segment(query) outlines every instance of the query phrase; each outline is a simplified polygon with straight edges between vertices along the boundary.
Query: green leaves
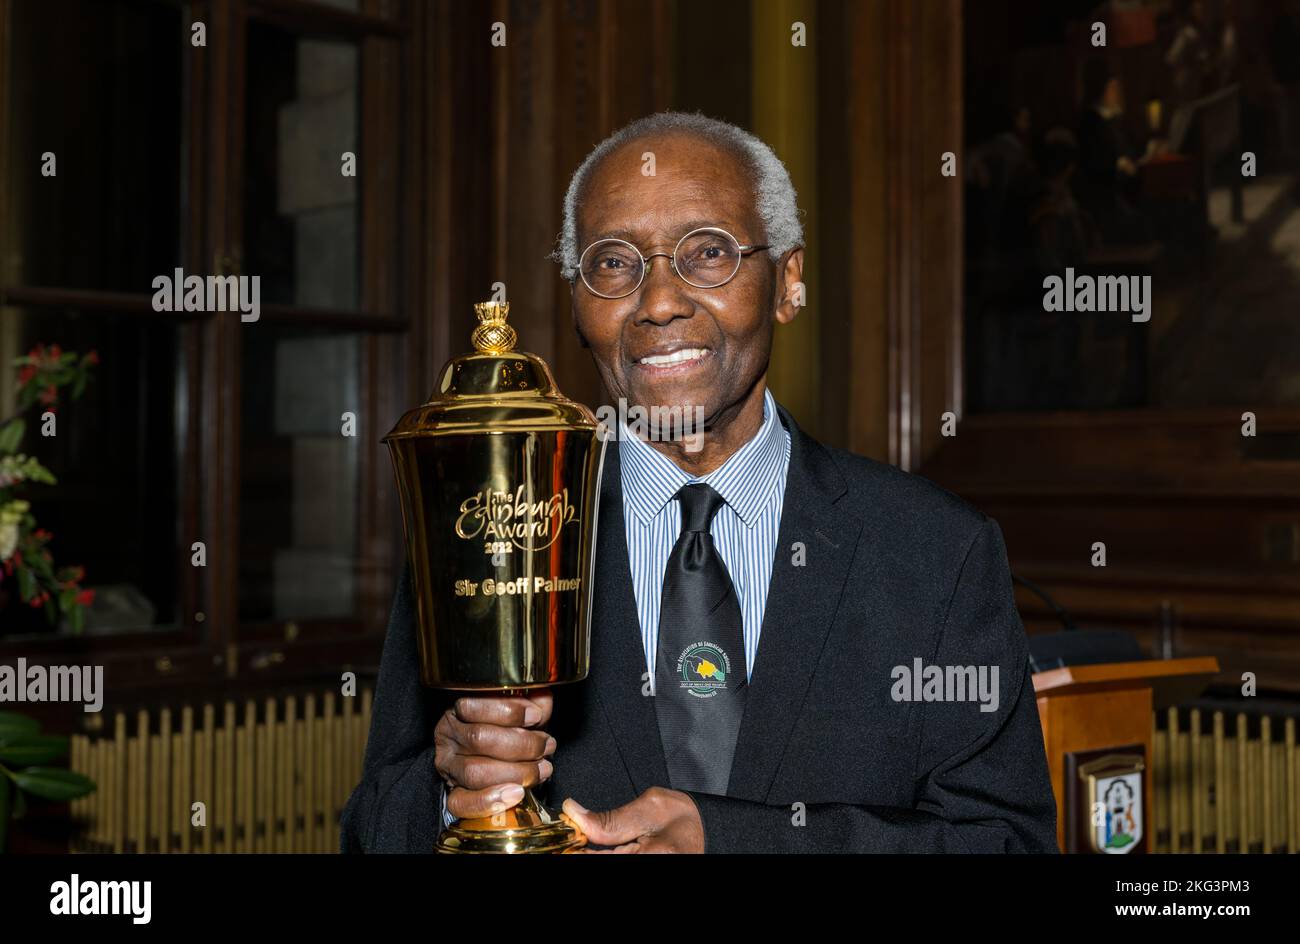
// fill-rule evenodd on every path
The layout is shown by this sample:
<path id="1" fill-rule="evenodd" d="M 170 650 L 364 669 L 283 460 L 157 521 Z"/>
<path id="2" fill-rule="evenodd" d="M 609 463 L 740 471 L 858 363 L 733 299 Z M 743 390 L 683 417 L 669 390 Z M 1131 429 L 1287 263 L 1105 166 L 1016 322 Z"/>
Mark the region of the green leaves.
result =
<path id="1" fill-rule="evenodd" d="M 69 740 L 66 736 L 41 734 L 39 724 L 35 720 L 10 712 L 0 712 L 0 763 L 26 767 L 27 766 L 48 764 L 65 755 L 69 747 Z"/>
<path id="2" fill-rule="evenodd" d="M 86 796 L 96 788 L 95 782 L 83 775 L 68 770 L 46 766 L 65 755 L 69 748 L 69 739 L 65 736 L 40 734 L 39 722 L 11 712 L 0 712 L 0 853 L 4 852 L 9 819 L 24 815 L 27 793 L 47 800 L 62 802 Z"/>
<path id="3" fill-rule="evenodd" d="M 0 746 L 0 762 L 23 767 L 50 764 L 68 753 L 69 746 L 68 737 L 56 735 L 37 735 Z"/>
<path id="4" fill-rule="evenodd" d="M 34 720 L 12 712 L 0 711 L 0 745 L 7 743 L 12 739 L 27 736 L 37 735 L 39 731 L 39 724 Z"/>
<path id="5" fill-rule="evenodd" d="M 14 418 L 0 428 L 0 454 L 14 454 L 21 443 L 26 426 L 25 421 L 20 418 Z"/>
<path id="6" fill-rule="evenodd" d="M 89 795 L 95 788 L 95 783 L 83 775 L 59 768 L 43 767 L 32 767 L 12 775 L 13 782 L 19 789 L 45 799 L 63 802 Z"/>
<path id="7" fill-rule="evenodd" d="M 94 791 L 96 783 L 83 775 L 68 770 L 47 766 L 67 754 L 70 740 L 65 736 L 41 734 L 38 721 L 11 712 L 0 712 L 0 852 L 4 851 L 8 820 L 21 815 L 26 807 L 26 794 L 52 801 L 63 802 L 85 796 Z"/>
<path id="8" fill-rule="evenodd" d="M 38 554 L 26 554 L 24 558 L 24 565 L 36 574 L 40 579 L 48 584 L 54 582 L 55 576 L 51 562 L 46 555 Z"/>
<path id="9" fill-rule="evenodd" d="M 0 853 L 4 852 L 8 825 L 11 813 L 10 805 L 11 795 L 13 791 L 9 780 L 5 776 L 0 776 Z"/>
<path id="10" fill-rule="evenodd" d="M 21 453 L 10 455 L 0 455 L 0 479 L 7 483 L 5 488 L 28 480 L 43 484 L 58 484 L 55 476 L 36 459 Z M 5 426 L 5 430 L 12 429 L 16 423 L 18 427 L 25 425 L 21 420 L 15 420 Z"/>
<path id="11" fill-rule="evenodd" d="M 16 568 L 16 573 L 21 601 L 27 602 L 37 593 L 37 583 L 36 578 L 31 569 L 27 567 Z"/>

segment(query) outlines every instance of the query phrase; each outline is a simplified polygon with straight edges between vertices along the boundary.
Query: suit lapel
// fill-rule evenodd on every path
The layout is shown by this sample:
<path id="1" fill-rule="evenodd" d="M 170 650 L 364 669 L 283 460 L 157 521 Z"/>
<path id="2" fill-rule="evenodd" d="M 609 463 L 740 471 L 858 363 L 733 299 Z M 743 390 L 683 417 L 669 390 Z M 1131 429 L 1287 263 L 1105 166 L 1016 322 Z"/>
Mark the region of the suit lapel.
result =
<path id="1" fill-rule="evenodd" d="M 783 407 L 778 411 L 791 436 L 791 454 L 774 562 L 757 654 L 751 677 L 728 788 L 728 795 L 763 802 L 778 768 L 838 608 L 848 571 L 860 537 L 861 523 L 843 518 L 833 505 L 846 491 L 843 480 L 824 447 L 804 434 Z M 803 544 L 805 556 L 801 567 L 794 564 L 794 544 Z"/>
<path id="2" fill-rule="evenodd" d="M 620 754 L 638 794 L 653 785 L 670 783 L 651 697 L 642 694 L 647 670 L 631 577 L 624 517 L 621 474 L 617 441 L 610 441 L 605 451 L 605 467 L 602 475 L 597 545 L 597 570 L 592 630 L 591 687 L 612 728 Z"/>

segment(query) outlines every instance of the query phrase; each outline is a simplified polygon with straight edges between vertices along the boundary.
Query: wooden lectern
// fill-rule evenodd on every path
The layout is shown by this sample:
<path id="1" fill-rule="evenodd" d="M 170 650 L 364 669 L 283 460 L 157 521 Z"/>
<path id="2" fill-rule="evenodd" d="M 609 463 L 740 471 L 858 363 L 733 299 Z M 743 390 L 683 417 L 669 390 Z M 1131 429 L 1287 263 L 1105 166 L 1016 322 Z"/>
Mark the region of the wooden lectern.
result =
<path id="1" fill-rule="evenodd" d="M 1069 666 L 1036 673 L 1033 678 L 1053 790 L 1056 798 L 1058 843 L 1063 852 L 1135 852 L 1148 850 L 1150 835 L 1142 820 L 1151 808 L 1152 712 L 1196 698 L 1219 669 L 1215 657 Z"/>

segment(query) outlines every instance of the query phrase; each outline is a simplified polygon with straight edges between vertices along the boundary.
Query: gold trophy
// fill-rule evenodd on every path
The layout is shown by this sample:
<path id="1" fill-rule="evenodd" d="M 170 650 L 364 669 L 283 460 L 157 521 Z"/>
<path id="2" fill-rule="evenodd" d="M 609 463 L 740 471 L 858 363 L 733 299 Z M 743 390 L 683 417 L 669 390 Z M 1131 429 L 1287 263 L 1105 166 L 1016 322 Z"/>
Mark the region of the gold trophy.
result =
<path id="1" fill-rule="evenodd" d="M 407 412 L 386 437 L 397 479 L 418 621 L 417 642 L 422 684 L 439 689 L 514 694 L 584 679 L 588 672 L 596 515 L 604 444 L 590 410 L 560 395 L 547 364 L 535 355 L 514 351 L 517 334 L 506 322 L 509 304 L 488 302 L 475 305 L 479 323 L 471 335 L 475 351 L 452 358 L 443 369 L 437 391 L 426 403 Z M 436 851 L 445 853 L 552 853 L 578 848 L 587 841 L 567 818 L 553 816 L 528 789 L 520 805 L 495 816 L 461 821 L 441 831 Z"/>

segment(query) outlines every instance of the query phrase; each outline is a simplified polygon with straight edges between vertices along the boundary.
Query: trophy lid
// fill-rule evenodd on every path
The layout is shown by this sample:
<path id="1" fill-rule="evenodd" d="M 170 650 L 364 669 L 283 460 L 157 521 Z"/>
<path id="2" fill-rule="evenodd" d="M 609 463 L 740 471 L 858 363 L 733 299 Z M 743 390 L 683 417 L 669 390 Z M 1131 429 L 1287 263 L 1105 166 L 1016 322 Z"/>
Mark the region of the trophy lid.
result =
<path id="1" fill-rule="evenodd" d="M 426 402 L 403 415 L 383 442 L 415 437 L 495 431 L 530 430 L 595 429 L 596 421 L 588 408 L 562 396 L 546 363 L 539 356 L 514 350 L 518 333 L 507 322 L 509 303 L 490 301 L 474 304 L 479 323 L 470 336 L 476 350 L 452 358 L 443 368 L 437 389 Z"/>

